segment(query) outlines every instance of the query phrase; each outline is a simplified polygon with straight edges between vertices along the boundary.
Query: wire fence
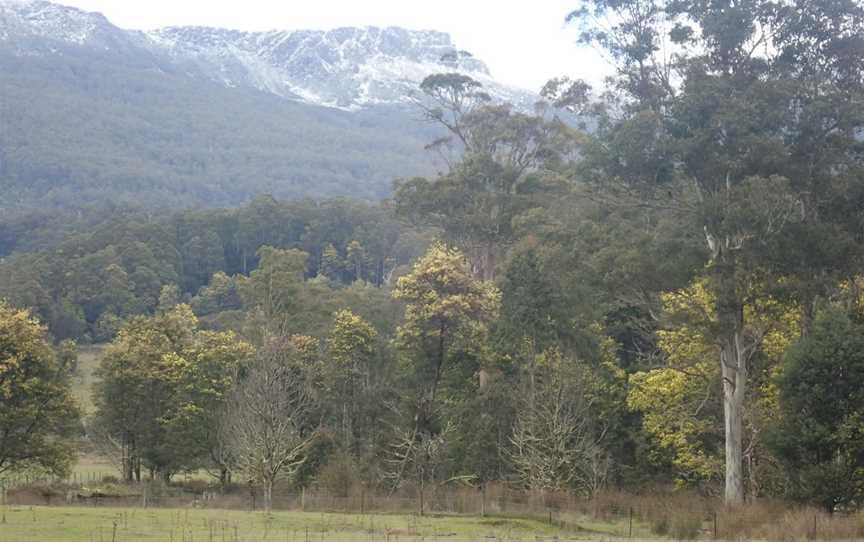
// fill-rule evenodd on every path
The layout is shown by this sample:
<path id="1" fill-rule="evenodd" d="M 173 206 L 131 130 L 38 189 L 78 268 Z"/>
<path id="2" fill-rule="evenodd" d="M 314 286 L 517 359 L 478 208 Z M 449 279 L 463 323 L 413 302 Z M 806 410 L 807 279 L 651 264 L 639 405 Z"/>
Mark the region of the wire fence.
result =
<path id="1" fill-rule="evenodd" d="M 681 540 L 701 538 L 734 540 L 743 539 L 784 540 L 798 539 L 849 540 L 864 539 L 864 514 L 827 514 L 819 509 L 792 507 L 787 503 L 764 501 L 741 508 L 726 509 L 716 500 L 687 495 L 647 495 L 639 497 L 622 493 L 609 492 L 587 499 L 573 494 L 518 491 L 494 487 L 488 490 L 463 487 L 447 487 L 421 493 L 414 491 L 392 494 L 358 488 L 339 493 L 321 489 L 298 489 L 282 486 L 273 489 L 271 510 L 339 514 L 349 517 L 402 516 L 417 518 L 440 516 L 461 516 L 521 519 L 547 524 L 566 532 L 621 538 L 668 537 Z M 106 473 L 90 472 L 75 475 L 64 481 L 24 476 L 0 479 L 3 505 L 80 506 L 127 508 L 211 509 L 216 510 L 259 511 L 265 507 L 263 488 L 255 486 L 233 485 L 221 488 L 203 482 L 171 485 L 154 482 L 131 484 L 112 483 L 117 479 Z"/>
<path id="2" fill-rule="evenodd" d="M 274 488 L 271 505 L 273 511 L 296 511 L 357 516 L 398 515 L 411 517 L 462 516 L 532 520 L 562 529 L 576 531 L 595 531 L 609 536 L 628 537 L 648 533 L 649 529 L 633 507 L 627 508 L 612 504 L 605 505 L 602 511 L 575 496 L 537 492 L 496 491 L 489 492 L 472 488 L 440 489 L 419 494 L 415 492 L 394 494 L 360 489 L 341 494 L 321 489 L 296 489 L 282 486 Z M 4 504 L 15 506 L 88 506 L 110 508 L 187 508 L 259 511 L 265 507 L 263 487 L 234 485 L 224 488 L 202 484 L 165 485 L 157 482 L 102 484 L 102 480 L 116 481 L 112 475 L 92 472 L 60 480 L 23 476 L 0 481 Z M 193 490 L 194 485 L 204 486 Z"/>

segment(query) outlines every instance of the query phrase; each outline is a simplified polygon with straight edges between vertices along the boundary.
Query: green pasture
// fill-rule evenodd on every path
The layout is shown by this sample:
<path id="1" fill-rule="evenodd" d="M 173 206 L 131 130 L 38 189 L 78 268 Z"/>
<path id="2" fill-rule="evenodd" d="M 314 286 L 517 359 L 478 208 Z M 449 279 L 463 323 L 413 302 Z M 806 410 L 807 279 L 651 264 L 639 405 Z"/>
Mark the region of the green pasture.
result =
<path id="1" fill-rule="evenodd" d="M 587 524 L 565 529 L 535 520 L 452 516 L 372 515 L 299 512 L 281 512 L 267 513 L 208 509 L 128 509 L 93 507 L 7 507 L 0 522 L 0 542 L 28 542 L 45 541 L 68 542 L 127 542 L 135 541 L 210 542 L 275 541 L 306 542 L 439 541 L 462 542 L 477 541 L 608 540 L 623 539 L 612 524 Z"/>

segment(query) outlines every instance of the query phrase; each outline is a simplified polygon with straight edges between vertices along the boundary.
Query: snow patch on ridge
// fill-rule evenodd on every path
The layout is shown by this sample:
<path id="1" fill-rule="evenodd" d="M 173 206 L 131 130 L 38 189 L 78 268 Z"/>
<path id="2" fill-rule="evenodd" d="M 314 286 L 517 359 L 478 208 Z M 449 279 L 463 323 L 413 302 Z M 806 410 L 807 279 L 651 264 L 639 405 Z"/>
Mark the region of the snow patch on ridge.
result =
<path id="1" fill-rule="evenodd" d="M 433 73 L 458 72 L 468 75 L 482 83 L 494 98 L 512 102 L 521 109 L 530 109 L 537 97 L 533 93 L 496 83 L 483 62 L 456 48 L 448 34 L 429 30 L 414 31 L 396 27 L 337 28 L 329 31 L 287 30 L 252 32 L 203 27 L 172 27 L 144 32 L 117 29 L 101 15 L 40 0 L 0 0 L 0 39 L 19 47 L 16 54 L 51 54 L 54 46 L 27 49 L 25 45 L 40 37 L 80 47 L 96 47 L 102 49 L 141 48 L 158 58 L 229 87 L 252 88 L 288 99 L 347 110 L 355 110 L 373 105 L 407 103 L 424 78 Z"/>
<path id="2" fill-rule="evenodd" d="M 39 0 L 0 0 L 0 41 L 20 36 L 33 37 L 42 37 L 81 45 L 91 40 L 101 26 L 110 24 L 102 15 L 88 12 Z"/>

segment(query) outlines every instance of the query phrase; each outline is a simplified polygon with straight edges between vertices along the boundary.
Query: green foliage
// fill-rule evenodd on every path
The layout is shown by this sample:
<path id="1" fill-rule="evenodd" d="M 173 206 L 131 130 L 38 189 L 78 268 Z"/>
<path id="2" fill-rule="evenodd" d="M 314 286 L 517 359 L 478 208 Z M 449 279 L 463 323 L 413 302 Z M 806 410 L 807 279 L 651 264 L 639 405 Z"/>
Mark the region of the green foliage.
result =
<path id="1" fill-rule="evenodd" d="M 364 415 L 373 401 L 369 394 L 377 389 L 376 382 L 380 376 L 380 369 L 374 366 L 377 347 L 377 332 L 371 325 L 348 309 L 337 311 L 326 345 L 327 363 L 325 379 L 330 390 L 336 413 L 343 448 L 350 452 L 357 452 L 372 430 L 364 420 L 370 419 Z"/>
<path id="2" fill-rule="evenodd" d="M 321 273 L 334 280 L 338 280 L 344 271 L 345 266 L 344 262 L 336 250 L 332 243 L 330 243 L 325 247 L 321 257 Z"/>
<path id="3" fill-rule="evenodd" d="M 116 337 L 103 362 L 98 417 L 87 436 L 118 454 L 127 480 L 143 466 L 162 476 L 202 465 L 226 473 L 240 458 L 248 476 L 271 484 L 277 476 L 250 432 L 245 446 L 228 446 L 226 396 L 245 417 L 236 428 L 284 429 L 287 472 L 296 483 L 323 482 L 346 492 L 357 483 L 413 488 L 422 496 L 447 481 L 515 481 L 526 487 L 593 493 L 604 486 L 678 482 L 713 494 L 725 476 L 729 503 L 753 496 L 788 494 L 833 508 L 860 504 L 858 353 L 859 322 L 831 310 L 817 319 L 817 308 L 831 303 L 860 316 L 864 187 L 862 40 L 864 9 L 855 2 L 749 0 L 738 4 L 668 0 L 590 0 L 569 19 L 582 24 L 580 39 L 606 50 L 617 70 L 602 95 L 578 81 L 552 80 L 543 93 L 558 106 L 530 115 L 491 101 L 479 82 L 459 73 L 436 74 L 423 81 L 418 106 L 446 134 L 428 146 L 445 158 L 447 167 L 434 178 L 385 152 L 356 154 L 354 148 L 406 150 L 417 142 L 372 112 L 359 113 L 366 143 L 327 128 L 346 122 L 342 111 L 311 111 L 295 104 L 270 118 L 260 96 L 227 94 L 188 80 L 182 91 L 154 102 L 152 95 L 176 84 L 174 73 L 162 74 L 107 106 L 99 93 L 81 93 L 80 78 L 95 82 L 131 68 L 111 64 L 107 73 L 53 74 L 39 57 L 30 68 L 47 70 L 44 109 L 22 108 L 2 148 L 5 207 L 40 194 L 61 207 L 147 193 L 151 202 L 226 204 L 260 193 L 332 193 L 360 178 L 390 179 L 391 166 L 401 174 L 393 200 L 374 205 L 351 200 L 281 201 L 263 194 L 234 210 L 159 211 L 99 203 L 79 213 L 16 209 L 0 218 L 0 295 L 40 316 L 56 340 L 106 341 Z M 84 145 L 103 130 L 102 122 L 134 145 L 111 144 L 112 164 L 99 163 Z M 69 145 L 58 145 L 79 102 L 108 107 L 76 122 L 94 129 Z M 262 426 L 254 415 L 263 392 L 285 408 Z M 687 539 L 698 529 L 694 518 L 670 519 L 663 530 Z M 12 68 L 7 104 L 22 103 L 22 76 Z M 57 134 L 38 135 L 46 114 L 56 118 Z M 323 133 L 312 167 L 303 157 Z M 23 66 L 0 50 L 0 66 Z M 252 356 L 260 363 L 253 379 L 245 361 Z M 140 125 L 138 116 L 155 108 L 159 113 Z M 94 60 L 70 55 L 72 68 Z M 568 127 L 574 113 L 585 134 Z M 225 157 L 199 150 L 230 148 Z M 209 131 L 227 119 L 234 129 Z M 206 99 L 222 108 L 216 119 Z M 378 185 L 360 194 L 381 195 Z"/>
<path id="4" fill-rule="evenodd" d="M 671 317 L 680 319 L 683 324 L 672 329 L 658 331 L 658 346 L 665 356 L 666 366 L 630 375 L 629 407 L 642 413 L 643 428 L 658 445 L 652 460 L 662 462 L 668 453 L 675 468 L 679 484 L 696 484 L 719 480 L 723 474 L 722 423 L 717 385 L 716 348 L 704 331 L 705 319 L 713 320 L 712 297 L 701 283 L 682 291 L 664 295 L 664 307 Z"/>
<path id="5" fill-rule="evenodd" d="M 250 274 L 248 278 L 242 277 L 238 285 L 238 290 L 245 306 L 260 308 L 268 319 L 274 321 L 299 311 L 298 300 L 299 292 L 304 280 L 308 255 L 300 250 L 292 249 L 286 250 L 265 246 L 258 250 L 259 267 Z"/>
<path id="6" fill-rule="evenodd" d="M 348 373 L 366 372 L 366 367 L 374 354 L 377 333 L 373 327 L 348 309 L 344 309 L 335 313 L 333 326 L 327 345 L 329 355 L 331 360 L 336 366 Z"/>
<path id="7" fill-rule="evenodd" d="M 420 104 L 428 117 L 446 128 L 465 151 L 458 161 L 448 162 L 450 170 L 432 181 L 419 177 L 397 183 L 395 197 L 397 212 L 417 222 L 441 228 L 448 242 L 455 244 L 468 255 L 477 275 L 487 280 L 495 276 L 503 252 L 516 236 L 513 229 L 521 214 L 545 207 L 544 198 L 560 189 L 561 179 L 555 174 L 566 166 L 573 145 L 578 141 L 578 135 L 557 119 L 550 120 L 514 111 L 509 105 L 490 105 L 477 82 L 458 74 L 438 74 L 427 77 L 420 87 L 431 100 L 431 105 Z M 442 151 L 451 144 L 449 137 L 433 142 L 432 147 Z"/>
<path id="8" fill-rule="evenodd" d="M 394 298 L 406 303 L 404 322 L 398 329 L 397 340 L 407 359 L 408 364 L 421 380 L 429 383 L 428 400 L 433 403 L 444 370 L 462 358 L 465 351 L 480 354 L 488 332 L 489 325 L 497 316 L 500 304 L 500 292 L 493 284 L 475 279 L 463 254 L 457 250 L 442 243 L 436 243 L 415 264 L 411 273 L 399 279 L 393 293 Z"/>
<path id="9" fill-rule="evenodd" d="M 193 309 L 197 315 L 204 316 L 220 312 L 239 309 L 241 306 L 241 301 L 238 290 L 236 277 L 230 277 L 222 271 L 217 271 L 210 279 L 209 284 L 201 288 L 191 302 Z"/>
<path id="10" fill-rule="evenodd" d="M 783 464 L 791 482 L 791 496 L 820 505 L 830 512 L 836 509 L 857 504 L 864 494 L 864 461 L 864 434 L 861 427 L 864 414 L 864 392 L 860 385 L 864 372 L 864 327 L 841 310 L 832 307 L 818 316 L 810 333 L 792 346 L 786 354 L 777 382 L 779 394 L 780 419 L 770 439 L 771 446 Z"/>
<path id="11" fill-rule="evenodd" d="M 676 482 L 681 485 L 709 486 L 723 477 L 723 413 L 721 409 L 719 368 L 716 363 L 719 347 L 712 337 L 716 336 L 718 323 L 714 300 L 703 280 L 684 289 L 661 295 L 667 328 L 657 330 L 657 345 L 664 360 L 664 365 L 631 374 L 627 402 L 629 407 L 641 414 L 643 430 L 656 444 L 650 459 L 657 463 L 669 462 L 675 470 Z M 800 333 L 796 308 L 766 299 L 744 309 L 751 334 L 761 336 L 751 358 L 750 369 L 751 386 L 748 392 L 748 413 L 745 423 L 745 441 L 749 449 L 750 464 L 746 473 L 756 488 L 760 477 L 754 466 L 770 460 L 761 444 L 760 435 L 776 413 L 776 393 L 771 381 L 783 354 Z"/>
<path id="12" fill-rule="evenodd" d="M 502 296 L 501 316 L 496 327 L 497 334 L 507 347 L 519 349 L 524 341 L 528 341 L 532 348 L 539 352 L 562 342 L 567 336 L 568 332 L 565 311 L 560 305 L 560 298 L 549 278 L 546 274 L 535 251 L 529 250 L 517 254 L 507 267 L 501 284 Z"/>
<path id="13" fill-rule="evenodd" d="M 189 306 L 180 304 L 168 309 L 153 317 L 135 317 L 127 323 L 101 359 L 95 391 L 96 412 L 94 421 L 95 437 L 106 452 L 116 457 L 126 480 L 139 477 L 141 466 L 167 479 L 177 471 L 213 465 L 212 452 L 216 449 L 219 411 L 237 373 L 251 354 L 251 347 L 230 333 L 199 331 L 197 319 Z"/>
<path id="14" fill-rule="evenodd" d="M 506 453 L 511 444 L 510 440 L 518 409 L 517 390 L 518 381 L 513 373 L 506 367 L 480 369 L 465 387 L 459 397 L 449 406 L 447 413 L 451 418 L 459 421 L 451 438 L 449 453 L 454 457 L 456 472 L 475 484 L 481 485 L 510 478 L 512 468 Z"/>
<path id="15" fill-rule="evenodd" d="M 65 355 L 58 357 L 47 340 L 45 328 L 26 311 L 14 309 L 0 299 L 0 476 L 8 472 L 39 471 L 61 476 L 67 473 L 73 456 L 72 437 L 78 417 L 78 407 L 70 392 L 67 374 L 72 367 L 63 364 L 70 359 Z"/>
<path id="16" fill-rule="evenodd" d="M 20 235 L 21 244 L 35 243 L 36 253 L 16 253 L 0 262 L 0 293 L 18 306 L 31 307 L 47 323 L 54 337 L 101 342 L 111 340 L 124 320 L 136 314 L 153 314 L 158 308 L 163 287 L 177 285 L 176 300 L 189 299 L 199 316 L 207 316 L 207 325 L 224 326 L 217 313 L 240 309 L 238 284 L 259 266 L 258 252 L 262 247 L 301 250 L 309 255 L 303 277 L 326 274 L 324 253 L 346 254 L 333 276 L 333 290 L 360 280 L 379 287 L 389 280 L 397 267 L 405 265 L 426 247 L 426 233 L 399 225 L 384 207 L 340 200 L 319 203 L 303 202 L 279 202 L 264 196 L 237 210 L 175 212 L 158 215 L 130 209 L 100 209 L 80 220 L 70 216 L 70 222 L 55 227 L 68 229 L 69 237 L 55 245 L 45 240 L 40 230 Z M 329 325 L 330 313 L 314 317 L 319 331 Z M 89 231 L 77 233 L 79 227 Z"/>
<path id="17" fill-rule="evenodd" d="M 863 43 L 858 29 L 864 21 L 864 8 L 856 2 L 781 2 L 753 0 L 730 7 L 720 1 L 691 3 L 663 0 L 588 1 L 567 18 L 583 25 L 580 41 L 605 49 L 617 69 L 600 106 L 593 111 L 597 127 L 578 169 L 600 197 L 643 208 L 646 227 L 658 213 L 678 226 L 667 233 L 680 239 L 704 236 L 706 250 L 690 270 L 705 276 L 715 321 L 705 338 L 716 345 L 724 412 L 726 497 L 728 504 L 743 504 L 744 424 L 753 359 L 760 337 L 744 307 L 771 297 L 776 283 L 801 306 L 805 333 L 817 297 L 830 294 L 844 275 L 858 271 L 861 251 L 860 237 L 838 213 L 847 197 L 857 202 L 861 178 L 860 132 L 864 122 L 861 107 L 848 106 L 864 97 L 864 71 L 857 60 Z M 815 260 L 809 260 L 807 247 L 824 242 L 829 231 L 837 235 L 840 250 L 817 248 Z M 559 88 L 548 89 L 556 96 L 577 99 L 586 93 L 579 83 L 568 93 Z"/>

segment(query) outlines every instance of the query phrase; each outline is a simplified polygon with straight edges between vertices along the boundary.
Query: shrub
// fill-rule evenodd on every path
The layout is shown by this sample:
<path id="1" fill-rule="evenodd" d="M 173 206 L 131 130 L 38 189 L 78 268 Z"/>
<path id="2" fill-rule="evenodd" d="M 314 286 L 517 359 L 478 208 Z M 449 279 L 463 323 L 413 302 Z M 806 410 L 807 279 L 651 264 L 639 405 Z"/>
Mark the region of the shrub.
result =
<path id="1" fill-rule="evenodd" d="M 668 534 L 670 530 L 670 524 L 669 517 L 665 515 L 651 520 L 651 530 L 653 534 L 660 536 L 664 536 Z"/>
<path id="2" fill-rule="evenodd" d="M 702 528 L 702 516 L 691 512 L 686 511 L 672 515 L 669 527 L 669 533 L 675 540 L 693 540 L 698 537 Z"/>
<path id="3" fill-rule="evenodd" d="M 345 498 L 353 494 L 362 484 L 359 467 L 353 457 L 346 453 L 339 453 L 332 456 L 328 462 L 322 467 L 318 475 L 317 480 L 319 487 L 328 492 L 331 496 Z"/>

